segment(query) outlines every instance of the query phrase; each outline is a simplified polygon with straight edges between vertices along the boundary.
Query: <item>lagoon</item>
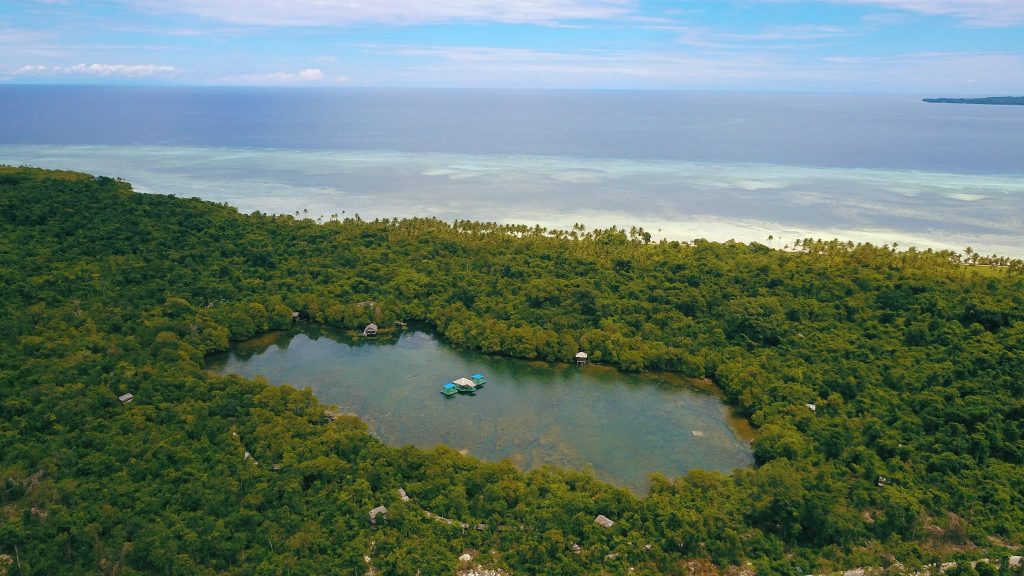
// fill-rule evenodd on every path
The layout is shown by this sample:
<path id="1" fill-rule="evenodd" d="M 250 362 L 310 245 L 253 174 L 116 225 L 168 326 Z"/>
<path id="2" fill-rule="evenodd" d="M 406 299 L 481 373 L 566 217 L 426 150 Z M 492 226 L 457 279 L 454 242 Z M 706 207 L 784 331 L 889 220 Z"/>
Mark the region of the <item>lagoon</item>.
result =
<path id="1" fill-rule="evenodd" d="M 361 417 L 374 435 L 389 445 L 429 448 L 442 443 L 488 461 L 508 459 L 524 471 L 550 465 L 591 472 L 598 478 L 643 494 L 647 490 L 649 474 L 656 471 L 675 478 L 695 468 L 728 472 L 754 463 L 748 442 L 737 435 L 730 423 L 729 409 L 712 395 L 687 385 L 682 378 L 671 374 L 630 374 L 592 364 L 579 369 L 573 365 L 526 361 L 454 349 L 431 334 L 415 330 L 375 339 L 356 338 L 329 328 L 303 325 L 293 330 L 268 334 L 208 358 L 207 369 L 249 377 L 262 376 L 271 384 L 310 388 L 320 401 Z M 474 395 L 441 396 L 442 384 L 481 371 L 489 382 Z"/>

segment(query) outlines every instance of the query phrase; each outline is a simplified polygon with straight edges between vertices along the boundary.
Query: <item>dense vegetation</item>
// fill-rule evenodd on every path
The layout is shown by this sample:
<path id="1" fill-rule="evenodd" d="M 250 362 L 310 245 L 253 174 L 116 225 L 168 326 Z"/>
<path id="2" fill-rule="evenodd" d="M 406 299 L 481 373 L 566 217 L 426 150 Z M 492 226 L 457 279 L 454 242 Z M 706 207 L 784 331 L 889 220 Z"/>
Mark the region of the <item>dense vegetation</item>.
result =
<path id="1" fill-rule="evenodd" d="M 289 216 L 243 215 L 223 204 L 133 193 L 125 182 L 73 173 L 0 168 L 0 517 L 0 574 L 363 574 L 372 566 L 380 574 L 452 574 L 467 549 L 482 564 L 525 574 L 669 574 L 751 564 L 760 574 L 823 571 L 850 565 L 923 565 L 955 554 L 999 556 L 1024 538 L 1024 279 L 1020 260 L 1001 270 L 967 266 L 954 254 L 805 240 L 792 252 L 735 243 L 652 243 L 644 230 L 548 231 L 539 228 L 431 220 L 314 222 Z M 697 472 L 683 478 L 654 477 L 650 494 L 642 499 L 578 473 L 549 469 L 523 474 L 507 463 L 483 463 L 443 448 L 430 452 L 381 445 L 353 418 L 330 420 L 310 393 L 203 371 L 203 357 L 233 341 L 290 324 L 293 310 L 314 321 L 345 327 L 404 319 L 426 321 L 456 345 L 527 358 L 568 361 L 579 348 L 627 370 L 665 369 L 713 379 L 758 428 L 754 447 L 759 466 L 728 475 Z M 389 516 L 371 527 L 367 511 L 383 503 Z M 427 517 L 424 510 L 468 524 L 469 529 Z M 617 521 L 610 529 L 592 523 L 598 513 Z M 136 396 L 130 405 L 117 401 L 127 391 Z"/>
<path id="2" fill-rule="evenodd" d="M 1005 105 L 1024 105 L 1024 96 L 1005 96 L 1001 97 L 962 98 L 926 98 L 922 101 L 929 103 L 944 103 L 967 104 Z"/>

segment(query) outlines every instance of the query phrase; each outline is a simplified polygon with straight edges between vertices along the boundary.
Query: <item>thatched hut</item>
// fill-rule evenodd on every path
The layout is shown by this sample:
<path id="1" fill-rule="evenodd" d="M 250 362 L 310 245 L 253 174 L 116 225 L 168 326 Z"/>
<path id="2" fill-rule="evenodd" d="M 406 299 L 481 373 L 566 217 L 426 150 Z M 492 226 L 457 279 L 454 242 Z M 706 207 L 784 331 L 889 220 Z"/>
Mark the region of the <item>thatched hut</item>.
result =
<path id="1" fill-rule="evenodd" d="M 594 522 L 606 528 L 610 528 L 616 523 L 603 515 L 599 515 L 595 518 Z"/>
<path id="2" fill-rule="evenodd" d="M 381 515 L 384 520 L 387 520 L 388 509 L 382 505 L 369 510 L 369 518 L 372 524 L 376 524 L 376 519 L 378 515 Z"/>

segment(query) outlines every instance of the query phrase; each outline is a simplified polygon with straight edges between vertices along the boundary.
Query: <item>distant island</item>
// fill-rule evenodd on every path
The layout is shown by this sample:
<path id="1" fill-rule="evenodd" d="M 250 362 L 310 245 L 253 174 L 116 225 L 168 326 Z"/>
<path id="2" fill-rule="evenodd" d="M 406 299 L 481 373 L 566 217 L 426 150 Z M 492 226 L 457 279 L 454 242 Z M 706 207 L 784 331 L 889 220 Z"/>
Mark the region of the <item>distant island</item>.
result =
<path id="1" fill-rule="evenodd" d="M 1003 97 L 960 98 L 924 98 L 923 101 L 929 103 L 977 104 L 998 105 L 1024 105 L 1024 96 L 1005 96 Z"/>

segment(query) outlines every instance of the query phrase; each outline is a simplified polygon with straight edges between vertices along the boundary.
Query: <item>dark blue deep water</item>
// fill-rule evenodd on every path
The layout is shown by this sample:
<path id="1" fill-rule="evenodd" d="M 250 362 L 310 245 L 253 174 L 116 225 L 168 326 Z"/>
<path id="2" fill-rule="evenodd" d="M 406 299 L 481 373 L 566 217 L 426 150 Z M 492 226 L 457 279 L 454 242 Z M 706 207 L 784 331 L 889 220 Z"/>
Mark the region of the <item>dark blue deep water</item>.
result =
<path id="1" fill-rule="evenodd" d="M 1024 107 L 923 104 L 919 96 L 631 91 L 591 91 L 218 88 L 160 87 L 0 86 L 0 144 L 85 145 L 143 145 L 286 149 L 377 150 L 438 153 L 760 163 L 828 167 L 905 169 L 963 173 L 1024 173 Z"/>

